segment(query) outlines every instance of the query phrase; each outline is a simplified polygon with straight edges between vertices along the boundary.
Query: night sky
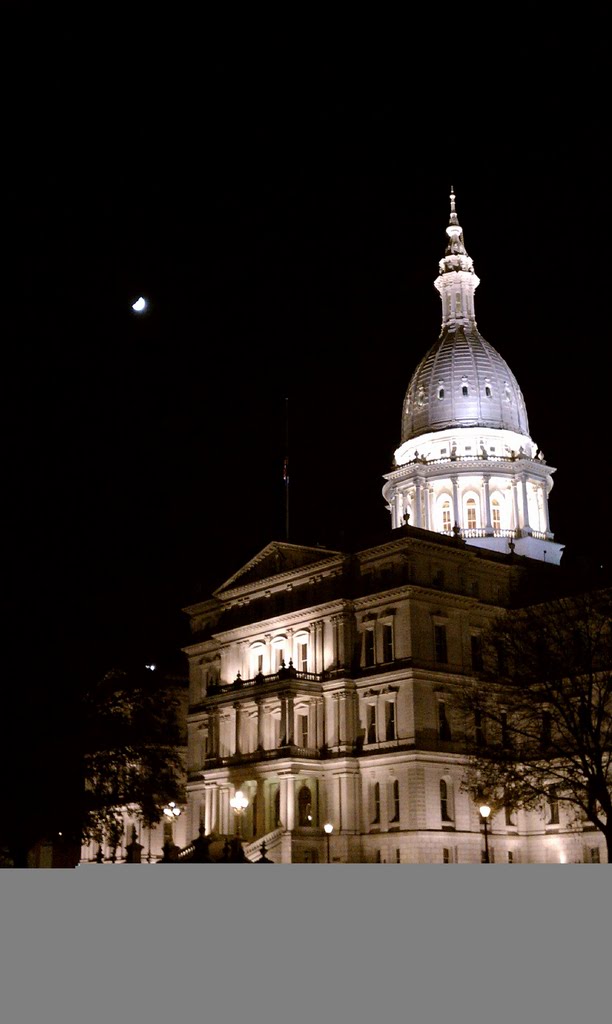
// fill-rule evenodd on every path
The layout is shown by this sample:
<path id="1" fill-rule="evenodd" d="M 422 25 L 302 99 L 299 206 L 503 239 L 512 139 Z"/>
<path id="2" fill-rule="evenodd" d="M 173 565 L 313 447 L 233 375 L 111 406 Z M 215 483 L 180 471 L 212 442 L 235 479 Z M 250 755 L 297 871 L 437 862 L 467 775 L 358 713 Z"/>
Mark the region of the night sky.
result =
<path id="1" fill-rule="evenodd" d="M 579 42 L 581 67 L 569 38 L 522 36 L 488 45 L 434 41 L 340 47 L 330 40 L 311 46 L 293 36 L 286 48 L 211 38 L 181 66 L 175 41 L 143 49 L 131 68 L 127 42 L 108 55 L 76 48 L 74 30 L 68 29 L 41 70 L 42 37 L 20 68 L 20 82 L 33 75 L 35 89 L 18 89 L 5 123 L 2 167 L 3 459 L 4 616 L 9 640 L 9 675 L 19 686 L 20 699 L 48 713 L 56 698 L 125 660 L 172 662 L 185 638 L 181 608 L 207 595 L 270 541 L 285 537 L 284 459 L 287 400 L 289 411 L 290 541 L 336 547 L 366 545 L 384 537 L 390 522 L 380 490 L 399 438 L 403 397 L 411 374 L 440 331 L 440 299 L 432 284 L 445 246 L 451 184 L 466 245 L 481 281 L 475 297 L 478 328 L 512 368 L 525 397 L 532 436 L 557 471 L 549 506 L 554 539 L 577 550 L 609 546 L 608 346 L 606 257 L 610 213 L 604 44 Z M 130 306 L 141 293 L 152 305 L 140 318 Z"/>

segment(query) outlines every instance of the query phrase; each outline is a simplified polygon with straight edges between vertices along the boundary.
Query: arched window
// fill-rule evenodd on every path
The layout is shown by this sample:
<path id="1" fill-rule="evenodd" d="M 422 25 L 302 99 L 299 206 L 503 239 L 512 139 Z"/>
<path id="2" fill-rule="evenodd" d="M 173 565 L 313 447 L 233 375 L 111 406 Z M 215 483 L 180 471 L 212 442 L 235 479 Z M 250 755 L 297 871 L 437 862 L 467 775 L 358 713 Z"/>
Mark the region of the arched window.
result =
<path id="1" fill-rule="evenodd" d="M 443 501 L 441 508 L 442 520 L 442 528 L 443 532 L 451 533 L 451 505 L 450 500 L 447 499 Z"/>
<path id="2" fill-rule="evenodd" d="M 477 526 L 477 513 L 476 502 L 474 498 L 469 498 L 466 503 L 466 519 L 467 529 L 471 530 L 475 530 Z"/>
<path id="3" fill-rule="evenodd" d="M 452 792 L 450 783 L 446 779 L 442 778 L 439 785 L 440 791 L 440 813 L 442 821 L 449 822 L 453 820 L 452 809 Z"/>
<path id="4" fill-rule="evenodd" d="M 312 809 L 312 798 L 310 788 L 304 784 L 300 789 L 298 795 L 298 822 L 300 826 L 309 826 L 313 824 Z"/>
<path id="5" fill-rule="evenodd" d="M 392 789 L 392 797 L 393 815 L 391 819 L 392 822 L 399 822 L 400 818 L 400 797 L 399 780 L 393 780 Z"/>

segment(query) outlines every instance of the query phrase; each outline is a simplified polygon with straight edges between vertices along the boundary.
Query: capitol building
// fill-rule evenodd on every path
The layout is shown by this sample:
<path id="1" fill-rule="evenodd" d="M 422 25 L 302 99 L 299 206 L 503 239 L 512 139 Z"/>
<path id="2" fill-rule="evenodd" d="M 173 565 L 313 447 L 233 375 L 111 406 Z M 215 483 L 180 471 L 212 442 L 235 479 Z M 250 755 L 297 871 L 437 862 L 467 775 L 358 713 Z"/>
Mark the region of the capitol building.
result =
<path id="1" fill-rule="evenodd" d="M 464 783 L 468 761 L 465 728 L 453 705 L 455 691 L 481 668 L 481 636 L 526 588 L 535 593 L 558 574 L 563 547 L 554 539 L 547 506 L 555 472 L 531 435 L 523 393 L 509 365 L 478 330 L 475 312 L 476 277 L 451 192 L 446 244 L 434 283 L 441 300 L 441 331 L 407 382 L 393 463 L 382 476 L 382 498 L 389 510 L 387 540 L 365 550 L 343 551 L 273 540 L 205 599 L 186 608 L 191 637 L 184 650 L 189 669 L 186 805 L 181 814 L 179 843 L 186 861 L 198 833 L 213 849 L 234 836 L 248 860 L 284 863 L 477 863 L 484 859 L 483 819 Z M 555 800 L 542 813 L 504 808 L 488 821 L 488 858 L 496 863 L 598 862 L 607 858 L 602 834 L 576 823 Z M 244 806 L 236 809 L 237 792 Z"/>

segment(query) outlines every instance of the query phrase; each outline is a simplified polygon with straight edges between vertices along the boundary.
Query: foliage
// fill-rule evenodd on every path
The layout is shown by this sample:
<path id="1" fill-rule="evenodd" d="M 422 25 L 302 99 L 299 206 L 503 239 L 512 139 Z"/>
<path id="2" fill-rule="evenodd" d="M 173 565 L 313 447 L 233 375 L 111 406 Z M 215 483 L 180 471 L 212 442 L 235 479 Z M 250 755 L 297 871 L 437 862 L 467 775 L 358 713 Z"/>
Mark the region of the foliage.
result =
<path id="1" fill-rule="evenodd" d="M 158 683 L 152 672 L 144 675 L 114 669 L 86 694 L 83 705 L 82 753 L 85 783 L 83 823 L 83 839 L 99 842 L 106 840 L 113 849 L 120 843 L 123 827 L 122 808 L 128 808 L 149 827 L 161 819 L 163 806 L 170 800 L 183 801 L 183 762 L 180 748 L 184 743 L 179 714 L 180 700 L 171 687 Z"/>
<path id="2" fill-rule="evenodd" d="M 588 820 L 606 836 L 609 861 L 612 856 L 612 590 L 605 589 L 556 599 L 516 610 L 496 620 L 483 638 L 483 670 L 475 681 L 464 686 L 458 701 L 465 718 L 465 730 L 471 761 L 466 787 L 486 797 L 494 810 L 502 806 L 532 808 L 542 806 L 552 795 L 574 810 L 577 822 Z"/>

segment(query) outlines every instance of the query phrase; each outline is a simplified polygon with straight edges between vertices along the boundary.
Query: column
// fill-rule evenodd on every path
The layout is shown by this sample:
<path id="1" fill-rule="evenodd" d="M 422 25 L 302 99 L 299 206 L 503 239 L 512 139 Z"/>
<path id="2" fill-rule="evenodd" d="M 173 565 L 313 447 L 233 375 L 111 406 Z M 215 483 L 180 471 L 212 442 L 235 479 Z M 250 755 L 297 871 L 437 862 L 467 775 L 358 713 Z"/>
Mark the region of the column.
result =
<path id="1" fill-rule="evenodd" d="M 324 710 L 324 699 L 321 697 L 315 697 L 315 704 L 316 726 L 316 746 L 319 750 L 325 743 L 325 733 Z"/>
<path id="2" fill-rule="evenodd" d="M 422 481 L 417 477 L 415 481 L 415 525 L 418 527 L 422 527 L 422 506 L 421 502 L 422 488 Z"/>
<path id="3" fill-rule="evenodd" d="M 257 710 L 257 750 L 265 750 L 265 732 L 264 728 L 265 724 L 265 710 L 264 701 L 260 699 L 256 700 Z"/>
<path id="4" fill-rule="evenodd" d="M 220 753 L 220 735 L 219 710 L 220 709 L 216 708 L 210 712 L 209 719 L 209 726 L 210 736 L 209 747 L 211 756 L 218 757 Z"/>
<path id="5" fill-rule="evenodd" d="M 490 496 L 489 477 L 483 474 L 482 483 L 482 494 L 483 510 L 484 530 L 487 535 L 492 535 L 493 531 L 491 520 L 490 507 Z"/>
<path id="6" fill-rule="evenodd" d="M 523 525 L 525 529 L 529 529 L 529 513 L 528 506 L 527 485 L 525 476 L 523 474 L 520 479 L 523 514 Z"/>
<path id="7" fill-rule="evenodd" d="M 332 662 L 335 666 L 339 665 L 338 633 L 338 617 L 334 616 L 332 619 L 332 641 L 333 647 Z"/>
<path id="8" fill-rule="evenodd" d="M 294 745 L 294 699 L 292 695 L 288 695 L 284 698 L 286 702 L 286 709 L 287 745 Z"/>
<path id="9" fill-rule="evenodd" d="M 424 499 L 424 528 L 430 530 L 431 528 L 431 505 L 433 490 L 430 485 L 425 488 Z"/>
<path id="10" fill-rule="evenodd" d="M 313 748 L 317 746 L 317 707 L 316 702 L 317 698 L 311 697 L 308 704 L 308 747 Z"/>
<path id="11" fill-rule="evenodd" d="M 460 517 L 459 506 L 458 477 L 454 476 L 450 479 L 452 480 L 453 494 L 453 509 L 454 521 L 453 526 L 456 524 L 462 527 L 462 522 Z"/>
<path id="12" fill-rule="evenodd" d="M 237 755 L 241 753 L 240 738 L 241 716 L 241 708 L 240 703 L 234 703 L 235 715 L 235 754 Z"/>
<path id="13" fill-rule="evenodd" d="M 541 502 L 542 513 L 544 521 L 544 529 L 546 533 L 550 533 L 550 525 L 546 492 L 546 483 L 542 482 L 540 486 Z"/>
<path id="14" fill-rule="evenodd" d="M 520 530 L 520 521 L 518 497 L 518 492 L 517 481 L 513 479 L 512 486 L 512 504 L 514 516 L 514 530 Z"/>

